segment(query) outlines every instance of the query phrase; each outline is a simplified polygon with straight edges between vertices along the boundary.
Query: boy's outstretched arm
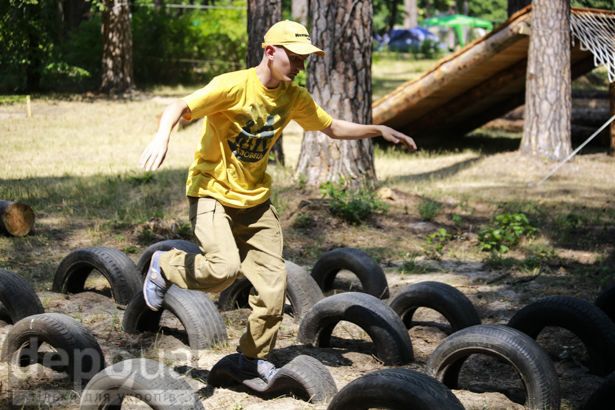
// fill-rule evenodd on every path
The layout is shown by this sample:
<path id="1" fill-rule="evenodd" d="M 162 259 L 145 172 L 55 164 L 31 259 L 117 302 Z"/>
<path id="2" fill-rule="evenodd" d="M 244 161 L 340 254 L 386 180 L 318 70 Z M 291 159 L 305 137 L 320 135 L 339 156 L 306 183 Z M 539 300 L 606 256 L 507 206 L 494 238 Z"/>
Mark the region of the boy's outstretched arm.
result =
<path id="1" fill-rule="evenodd" d="M 337 119 L 334 119 L 330 126 L 321 131 L 333 139 L 341 139 L 345 140 L 356 139 L 360 139 L 381 136 L 386 140 L 395 144 L 402 144 L 411 151 L 415 151 L 417 147 L 413 139 L 410 137 L 387 126 L 381 125 L 365 125 Z"/>
<path id="2" fill-rule="evenodd" d="M 168 145 L 170 138 L 171 131 L 182 116 L 190 114 L 190 110 L 187 105 L 183 100 L 177 100 L 169 105 L 164 111 L 160 119 L 158 130 L 155 135 L 142 154 L 140 160 L 140 166 L 147 171 L 152 171 L 157 169 L 161 165 L 165 158 L 168 149 Z"/>

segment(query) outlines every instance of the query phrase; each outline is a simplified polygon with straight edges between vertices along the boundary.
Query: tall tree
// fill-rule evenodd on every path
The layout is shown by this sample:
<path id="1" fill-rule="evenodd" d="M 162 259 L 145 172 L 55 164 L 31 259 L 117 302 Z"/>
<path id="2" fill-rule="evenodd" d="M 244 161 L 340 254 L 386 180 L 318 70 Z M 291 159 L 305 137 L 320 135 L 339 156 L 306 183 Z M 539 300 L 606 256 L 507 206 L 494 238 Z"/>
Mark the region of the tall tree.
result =
<path id="1" fill-rule="evenodd" d="M 261 61 L 263 54 L 263 50 L 261 46 L 266 32 L 273 24 L 281 20 L 282 12 L 282 4 L 281 0 L 247 0 L 247 18 L 248 44 L 247 57 L 246 62 L 248 67 L 256 66 Z"/>
<path id="2" fill-rule="evenodd" d="M 291 7 L 291 15 L 294 20 L 306 26 L 307 26 L 308 22 L 308 16 L 309 0 L 292 0 Z"/>
<path id="3" fill-rule="evenodd" d="M 535 0 L 532 7 L 531 30 L 526 77 L 526 91 L 524 129 L 521 147 L 523 153 L 554 160 L 563 160 L 571 151 L 570 133 L 571 127 L 571 81 L 570 58 L 570 5 L 568 1 L 556 0 Z"/>
<path id="4" fill-rule="evenodd" d="M 273 24 L 281 20 L 282 16 L 282 0 L 248 0 L 247 4 L 248 10 L 247 28 L 248 34 L 248 45 L 246 61 L 248 67 L 254 67 L 261 61 L 263 54 L 262 43 L 266 32 Z M 282 135 L 271 149 L 276 161 L 284 165 L 283 136 Z"/>
<path id="5" fill-rule="evenodd" d="M 102 74 L 101 91 L 109 93 L 122 93 L 131 90 L 134 86 L 132 46 L 131 16 L 128 2 L 125 0 L 104 0 L 104 8 L 102 14 L 103 49 L 102 64 Z"/>
<path id="6" fill-rule="evenodd" d="M 404 7 L 405 11 L 404 20 L 404 28 L 412 28 L 418 26 L 418 15 L 417 0 L 404 0 Z"/>
<path id="7" fill-rule="evenodd" d="M 315 100 L 321 104 L 333 117 L 360 123 L 371 123 L 371 59 L 372 5 L 370 0 L 310 0 L 310 14 L 312 22 L 312 40 L 316 45 L 325 48 L 326 56 L 312 59 L 308 66 L 308 88 Z M 332 140 L 322 133 L 316 132 L 307 132 L 304 136 L 297 168 L 297 175 L 303 175 L 308 185 L 316 185 L 328 181 L 337 181 L 342 178 L 351 185 L 355 186 L 375 180 L 375 172 L 373 156 L 373 147 L 371 139 L 348 141 Z"/>

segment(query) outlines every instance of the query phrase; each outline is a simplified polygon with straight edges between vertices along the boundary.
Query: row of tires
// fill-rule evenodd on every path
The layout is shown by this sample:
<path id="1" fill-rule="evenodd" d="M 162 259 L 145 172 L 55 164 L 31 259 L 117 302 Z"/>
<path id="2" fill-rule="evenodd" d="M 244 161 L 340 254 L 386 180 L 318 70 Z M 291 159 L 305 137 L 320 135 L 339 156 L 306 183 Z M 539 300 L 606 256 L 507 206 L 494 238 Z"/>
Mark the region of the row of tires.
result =
<path id="1" fill-rule="evenodd" d="M 322 298 L 322 291 L 308 273 L 289 261 L 289 286 L 288 297 L 295 316 L 301 319 L 299 338 L 303 343 L 324 346 L 328 344 L 332 330 L 339 321 L 350 321 L 362 327 L 372 338 L 378 356 L 387 364 L 402 364 L 412 360 L 412 348 L 406 328 L 412 327 L 414 312 L 421 307 L 429 307 L 439 312 L 450 322 L 450 333 L 481 323 L 471 303 L 464 295 L 448 285 L 428 282 L 411 285 L 400 292 L 387 303 L 366 294 L 348 293 Z M 519 328 L 535 338 L 545 326 L 560 326 L 572 331 L 584 342 L 590 357 L 590 370 L 597 374 L 606 374 L 613 369 L 613 324 L 596 306 L 574 298 L 551 297 L 527 306 L 516 314 L 509 322 L 510 326 Z M 215 306 L 204 293 L 172 288 L 171 292 L 179 294 L 169 296 L 166 308 L 178 316 L 188 333 L 191 348 L 205 348 L 226 339 L 226 331 Z M 81 291 L 88 275 L 94 269 L 100 271 L 115 266 L 114 271 L 128 270 L 131 265 L 122 261 L 122 252 L 101 248 L 74 251 L 61 262 L 70 268 L 61 271 L 73 272 L 64 283 L 81 285 L 72 290 Z M 124 328 L 128 331 L 157 330 L 160 313 L 147 310 L 140 296 L 140 274 L 138 295 L 128 302 L 124 318 Z M 43 312 L 35 292 L 31 291 L 38 303 L 22 303 L 16 310 L 9 300 L 2 299 L 4 309 L 12 319 Z M 61 328 L 76 329 L 75 324 L 68 324 L 70 318 L 59 319 L 52 313 L 50 318 L 40 320 L 31 318 L 31 323 L 48 323 L 43 332 L 51 334 Z M 30 287 L 17 275 L 11 274 L 9 279 L 0 281 L 7 284 L 7 293 Z M 608 309 L 613 303 L 613 288 L 609 288 L 598 297 L 597 304 L 608 313 Z M 93 358 L 90 366 L 81 366 L 81 374 L 94 374 L 104 366 L 104 359 L 98 362 Z M 551 403 L 560 389 L 548 388 L 549 395 L 537 396 L 536 403 Z M 226 298 L 238 302 L 242 293 L 250 289 L 248 283 L 234 289 L 244 289 Z M 14 341 L 19 345 L 19 334 L 29 326 L 16 324 Z M 25 363 L 50 359 L 31 357 L 25 359 L 22 354 L 18 361 Z M 37 327 L 30 324 L 28 337 L 20 341 L 31 340 Z M 455 384 L 454 371 L 441 379 Z M 548 374 L 538 378 L 543 385 L 550 386 L 545 380 L 553 380 Z M 7 337 L 3 354 L 5 358 L 11 355 Z M 97 350 L 96 346 L 85 343 L 80 350 Z M 68 339 L 86 341 L 94 337 L 73 336 Z M 514 349 L 515 344 L 504 337 L 504 344 Z M 200 318 L 205 318 L 200 328 L 194 325 Z M 458 372 L 464 360 L 452 366 Z M 532 396 L 528 386 L 528 404 Z M 96 259 L 103 260 L 102 264 L 95 265 Z M 522 371 L 513 364 L 524 380 Z M 211 326 L 219 319 L 220 326 Z M 516 345 L 527 346 L 528 341 Z M 298 279 L 293 280 L 291 270 Z M 111 289 L 117 301 L 116 291 Z M 156 318 L 147 315 L 159 314 Z M 209 333 L 206 329 L 217 329 Z M 59 332 L 70 333 L 67 329 Z M 18 299 L 24 300 L 22 293 Z M 508 354 L 521 354 L 517 351 Z M 38 350 L 30 347 L 31 352 Z M 113 281 L 109 281 L 114 289 Z M 212 312 L 216 314 L 208 318 Z"/>

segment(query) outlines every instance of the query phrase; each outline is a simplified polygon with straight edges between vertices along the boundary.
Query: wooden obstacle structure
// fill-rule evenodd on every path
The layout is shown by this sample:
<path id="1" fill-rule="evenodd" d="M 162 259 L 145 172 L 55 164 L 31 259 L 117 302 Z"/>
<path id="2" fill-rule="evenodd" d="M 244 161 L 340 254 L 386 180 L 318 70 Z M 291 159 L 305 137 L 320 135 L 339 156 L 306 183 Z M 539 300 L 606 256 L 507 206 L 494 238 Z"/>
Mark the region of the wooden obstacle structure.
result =
<path id="1" fill-rule="evenodd" d="M 417 79 L 406 82 L 390 93 L 373 103 L 373 123 L 389 125 L 418 139 L 441 135 L 460 136 L 504 115 L 524 103 L 529 37 L 531 30 L 531 5 L 514 14 L 504 23 L 487 35 L 474 41 L 456 52 L 442 59 L 430 70 Z M 578 41 L 571 49 L 571 74 L 574 79 L 595 69 L 591 51 L 582 50 Z M 572 8 L 572 13 L 589 10 Z M 598 13 L 615 14 L 600 10 L 594 10 Z"/>

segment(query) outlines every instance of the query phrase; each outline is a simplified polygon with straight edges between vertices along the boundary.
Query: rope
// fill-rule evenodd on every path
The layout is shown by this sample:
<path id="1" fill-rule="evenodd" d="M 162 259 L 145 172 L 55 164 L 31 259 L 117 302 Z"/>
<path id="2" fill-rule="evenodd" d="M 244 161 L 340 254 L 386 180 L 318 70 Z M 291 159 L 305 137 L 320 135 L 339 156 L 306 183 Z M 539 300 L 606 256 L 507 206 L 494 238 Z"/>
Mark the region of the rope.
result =
<path id="1" fill-rule="evenodd" d="M 543 183 L 553 175 L 568 161 L 585 146 L 596 136 L 612 122 L 615 120 L 615 115 L 614 115 L 606 122 L 584 142 L 576 149 L 565 159 L 558 164 L 554 169 L 541 180 L 534 184 L 530 183 L 529 186 L 538 186 Z"/>
<path id="2" fill-rule="evenodd" d="M 608 76 L 609 82 L 615 82 L 615 14 L 592 12 L 588 10 L 574 10 L 571 14 L 570 22 L 573 44 L 575 38 L 579 41 L 581 49 L 586 51 L 588 50 L 594 55 L 594 66 L 606 65 L 608 72 Z"/>

